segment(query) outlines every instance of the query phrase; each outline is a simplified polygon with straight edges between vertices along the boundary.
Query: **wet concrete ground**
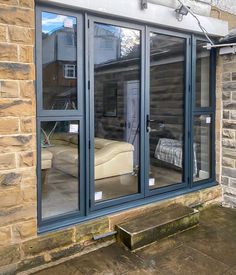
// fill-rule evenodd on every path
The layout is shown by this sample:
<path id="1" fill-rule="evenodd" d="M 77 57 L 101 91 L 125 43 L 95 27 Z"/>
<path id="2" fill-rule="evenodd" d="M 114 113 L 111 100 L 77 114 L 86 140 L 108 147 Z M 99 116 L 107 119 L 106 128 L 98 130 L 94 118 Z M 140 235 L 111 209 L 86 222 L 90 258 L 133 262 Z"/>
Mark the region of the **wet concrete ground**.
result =
<path id="1" fill-rule="evenodd" d="M 216 206 L 212 206 L 201 212 L 200 217 L 200 226 L 181 233 L 164 240 L 155 243 L 136 252 L 131 252 L 116 244 L 111 245 L 93 252 L 71 260 L 59 265 L 39 272 L 34 274 L 41 275 L 58 275 L 81 274 L 85 275 L 100 274 L 106 275 L 117 274 L 131 274 L 135 275 L 158 274 L 167 274 L 165 275 L 177 274 L 186 275 L 184 274 L 212 275 L 217 274 L 232 275 L 236 275 L 236 210 L 229 209 Z"/>

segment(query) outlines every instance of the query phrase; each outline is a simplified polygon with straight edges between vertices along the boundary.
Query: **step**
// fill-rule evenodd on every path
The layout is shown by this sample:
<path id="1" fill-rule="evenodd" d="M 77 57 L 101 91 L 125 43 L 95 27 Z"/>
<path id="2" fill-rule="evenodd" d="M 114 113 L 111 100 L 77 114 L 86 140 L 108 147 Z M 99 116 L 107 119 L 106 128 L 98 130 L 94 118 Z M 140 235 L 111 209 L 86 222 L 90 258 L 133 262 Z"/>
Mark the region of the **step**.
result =
<path id="1" fill-rule="evenodd" d="M 189 207 L 178 204 L 173 204 L 166 207 L 158 208 L 154 211 L 145 213 L 137 217 L 131 219 L 123 223 L 116 226 L 118 240 L 125 244 L 129 249 L 134 250 L 140 248 L 156 241 L 192 227 L 196 226 L 199 221 L 199 212 L 196 210 Z"/>

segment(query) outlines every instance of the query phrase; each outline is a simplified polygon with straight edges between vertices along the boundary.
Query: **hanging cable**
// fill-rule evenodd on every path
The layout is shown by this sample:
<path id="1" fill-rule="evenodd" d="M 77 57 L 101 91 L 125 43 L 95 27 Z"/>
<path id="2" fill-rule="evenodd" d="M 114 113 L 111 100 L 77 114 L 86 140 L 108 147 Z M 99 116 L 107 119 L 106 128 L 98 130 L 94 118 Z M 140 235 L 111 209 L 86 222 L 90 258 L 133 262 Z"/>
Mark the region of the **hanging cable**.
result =
<path id="1" fill-rule="evenodd" d="M 204 27 L 202 25 L 200 21 L 196 15 L 192 12 L 190 8 L 185 5 L 181 0 L 178 0 L 179 3 L 184 6 L 187 11 L 195 18 L 198 24 L 198 25 L 207 39 L 210 43 L 212 45 L 214 45 L 213 41 L 210 38 L 208 33 Z"/>

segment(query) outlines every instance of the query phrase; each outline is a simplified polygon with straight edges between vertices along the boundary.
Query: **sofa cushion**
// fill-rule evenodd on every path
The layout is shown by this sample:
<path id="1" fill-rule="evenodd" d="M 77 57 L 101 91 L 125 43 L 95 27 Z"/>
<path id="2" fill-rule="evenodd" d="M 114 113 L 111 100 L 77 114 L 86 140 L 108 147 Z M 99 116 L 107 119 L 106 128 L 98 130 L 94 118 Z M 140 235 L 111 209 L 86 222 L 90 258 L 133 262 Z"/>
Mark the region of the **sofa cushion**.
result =
<path id="1" fill-rule="evenodd" d="M 70 145 L 64 146 L 66 145 L 57 145 L 53 147 L 50 147 L 50 151 L 51 151 L 53 155 L 53 159 L 59 161 L 57 160 L 64 161 L 65 163 L 69 163 L 74 164 L 78 163 L 78 157 L 79 153 L 77 148 L 69 146 Z"/>
<path id="2" fill-rule="evenodd" d="M 53 154 L 46 148 L 42 148 L 41 155 L 41 168 L 42 170 L 46 169 L 50 169 L 52 166 L 52 162 Z"/>
<path id="3" fill-rule="evenodd" d="M 94 143 L 95 150 L 96 149 L 100 149 L 112 143 L 114 143 L 118 141 L 105 139 L 99 138 L 95 138 Z"/>
<path id="4" fill-rule="evenodd" d="M 105 146 L 100 149 L 97 148 L 97 146 L 95 146 L 95 166 L 102 164 L 110 160 L 118 155 L 118 154 L 126 152 L 134 151 L 134 149 L 133 145 L 126 142 L 114 141 L 109 141 L 109 139 Z M 99 144 L 101 147 L 103 143 L 104 145 L 103 141 L 102 140 Z"/>

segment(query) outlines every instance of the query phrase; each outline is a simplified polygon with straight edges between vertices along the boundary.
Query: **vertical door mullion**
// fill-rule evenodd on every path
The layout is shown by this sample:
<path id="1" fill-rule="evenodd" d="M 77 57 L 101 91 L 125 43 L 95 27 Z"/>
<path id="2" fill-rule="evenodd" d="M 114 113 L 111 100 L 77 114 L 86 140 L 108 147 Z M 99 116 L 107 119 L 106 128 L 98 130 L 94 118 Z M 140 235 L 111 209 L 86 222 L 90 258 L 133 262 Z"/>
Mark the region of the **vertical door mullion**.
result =
<path id="1" fill-rule="evenodd" d="M 145 182 L 144 180 L 145 188 L 145 197 L 149 192 L 149 174 L 150 164 L 149 143 L 149 134 L 147 130 L 148 125 L 147 124 L 147 117 L 150 116 L 150 31 L 149 27 L 146 27 L 146 32 L 145 37 L 146 35 L 146 39 L 145 52 L 146 50 L 145 59 L 145 68 L 146 66 L 145 73 L 145 110 L 144 115 L 145 121 L 144 125 L 145 125 L 144 129 L 145 133 L 145 145 L 144 143 L 145 149 L 145 163 L 144 167 L 145 171 Z"/>
<path id="2" fill-rule="evenodd" d="M 94 210 L 95 200 L 95 196 L 94 163 L 94 138 L 95 134 L 94 129 L 94 117 L 95 113 L 94 98 L 94 21 L 89 19 L 89 33 L 88 37 L 89 41 L 88 40 L 89 64 L 89 85 L 88 89 L 89 93 L 89 109 L 88 109 L 90 114 L 89 123 L 89 158 L 89 190 L 89 206 L 90 210 Z"/>
<path id="3" fill-rule="evenodd" d="M 85 124 L 85 161 L 86 165 L 85 170 L 85 191 L 84 195 L 85 199 L 84 203 L 85 207 L 85 215 L 87 216 L 89 213 L 89 203 L 90 199 L 89 195 L 90 189 L 90 165 L 89 167 L 90 161 L 90 147 L 89 149 L 90 141 L 90 110 L 89 106 L 90 98 L 90 92 L 88 84 L 90 80 L 90 75 L 89 66 L 90 62 L 89 47 L 89 37 L 90 33 L 89 28 L 89 23 L 90 25 L 89 19 L 87 13 L 85 13 L 84 18 L 84 28 L 85 32 L 84 34 L 85 44 L 84 42 L 85 52 L 84 56 L 85 60 L 84 65 L 85 71 L 85 75 L 84 79 L 85 83 L 84 88 L 85 86 L 85 101 L 84 99 L 85 104 L 84 113 L 85 121 L 84 126 Z"/>
<path id="4" fill-rule="evenodd" d="M 193 126 L 194 118 L 195 101 L 196 95 L 196 47 L 196 39 L 194 35 L 192 35 L 191 40 L 192 38 L 191 55 L 191 73 L 190 77 L 191 81 L 191 91 L 190 95 L 192 100 L 188 101 L 190 102 L 190 112 L 189 110 L 190 118 L 189 126 L 190 136 L 190 140 L 189 144 L 190 146 L 189 153 L 190 151 L 189 160 L 189 165 L 190 163 L 189 172 L 189 187 L 192 188 L 193 186 L 193 167 L 194 147 L 194 124 Z"/>
<path id="5" fill-rule="evenodd" d="M 192 97 L 191 90 L 192 85 L 191 84 L 191 39 L 190 37 L 186 39 L 186 45 L 185 66 L 185 84 L 184 111 L 184 119 L 185 117 L 184 126 L 184 147 L 183 145 L 184 151 L 183 169 L 184 171 L 184 181 L 188 187 L 190 185 L 189 180 L 191 176 L 191 123 L 191 111 L 191 99 Z"/>

